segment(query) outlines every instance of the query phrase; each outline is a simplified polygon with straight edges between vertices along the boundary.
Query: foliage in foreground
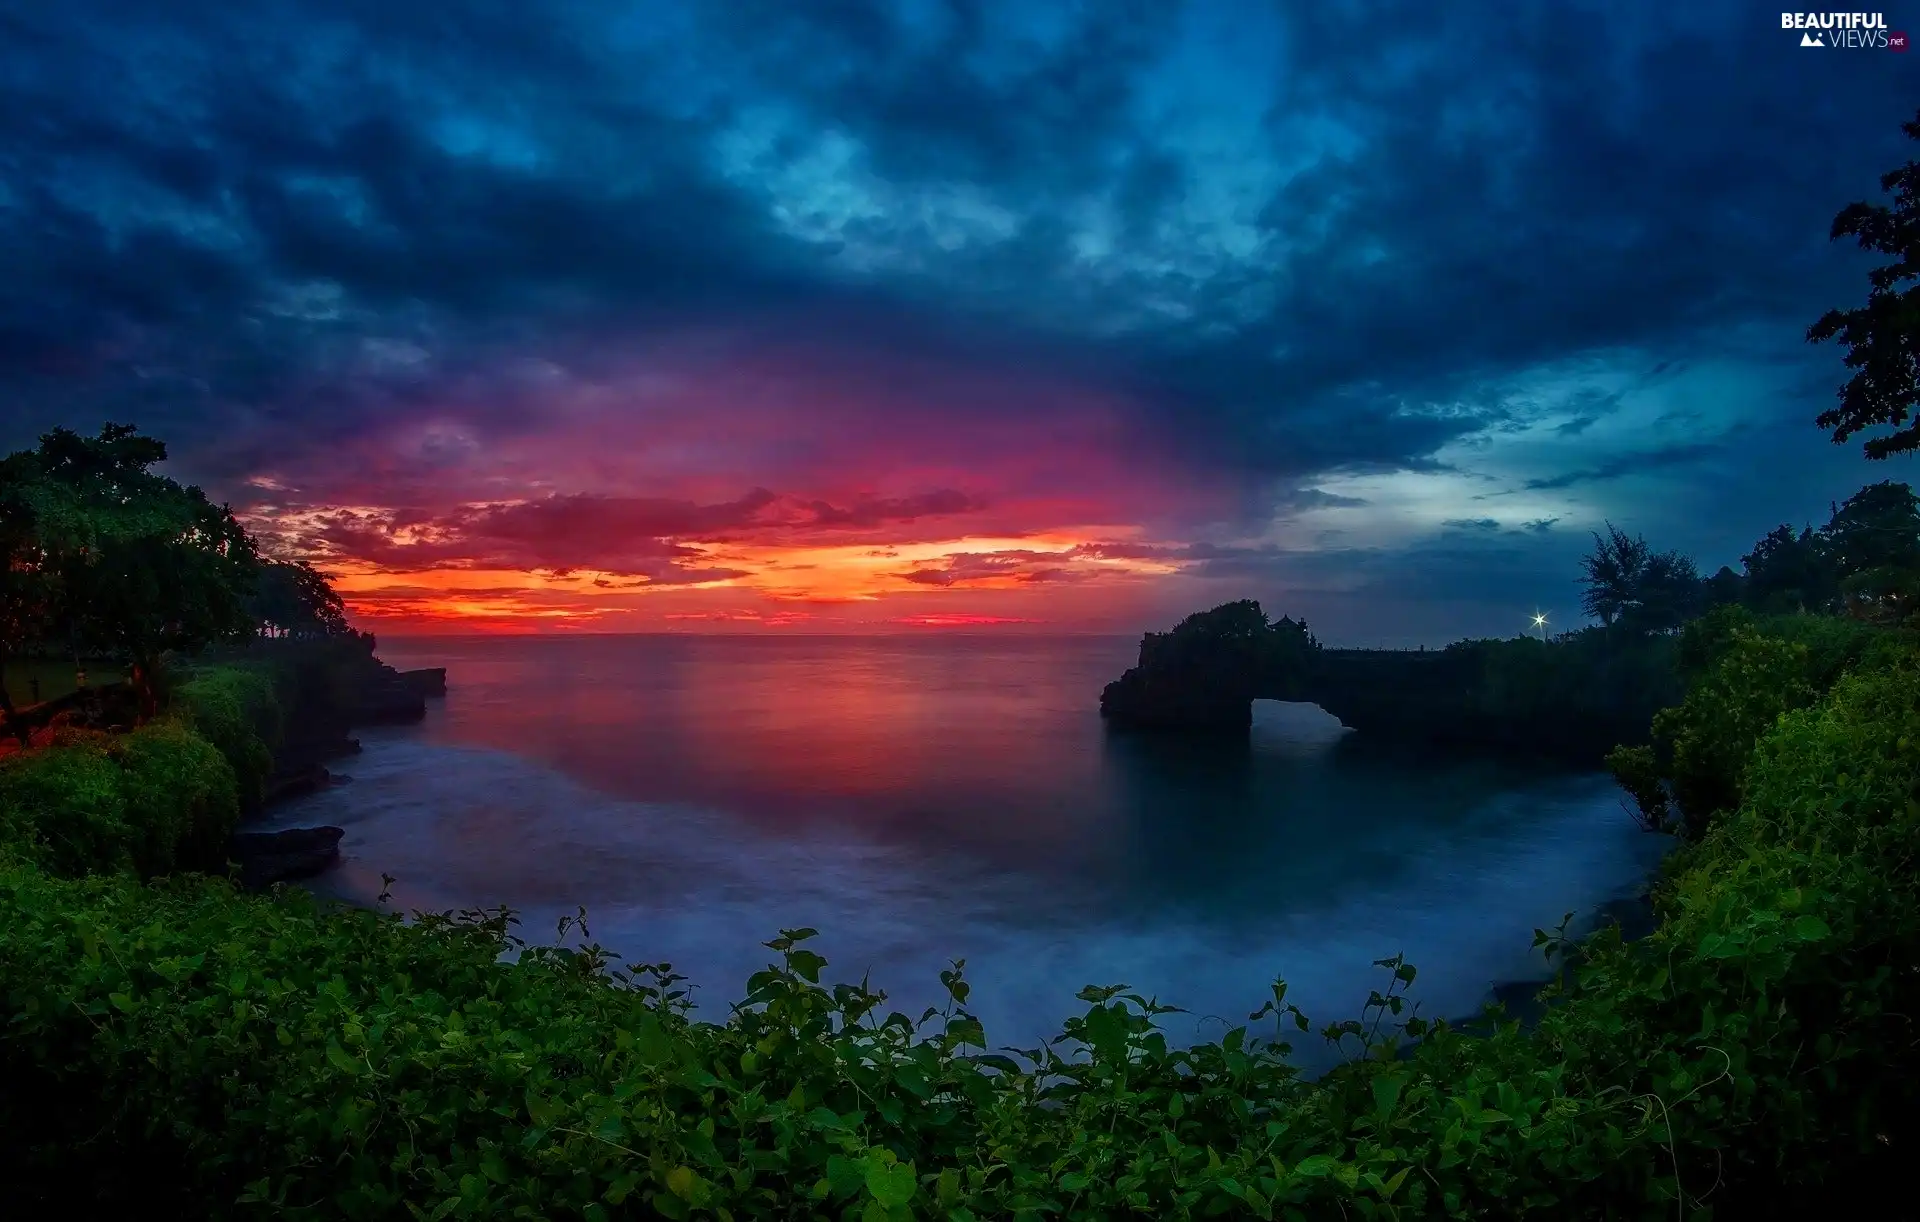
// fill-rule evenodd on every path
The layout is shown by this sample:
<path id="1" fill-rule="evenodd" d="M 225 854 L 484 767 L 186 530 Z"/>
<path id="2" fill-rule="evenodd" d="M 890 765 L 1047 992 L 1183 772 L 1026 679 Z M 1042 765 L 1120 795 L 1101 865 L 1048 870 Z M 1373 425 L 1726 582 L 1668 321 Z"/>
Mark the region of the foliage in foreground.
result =
<path id="1" fill-rule="evenodd" d="M 284 729 L 282 709 L 276 689 L 289 681 L 264 666 L 231 665 L 200 668 L 172 692 L 173 708 L 191 724 L 195 732 L 216 747 L 232 768 L 237 792 L 244 807 L 260 802 L 273 769 L 273 749 L 278 746 Z"/>
<path id="2" fill-rule="evenodd" d="M 0 1041 L 2 1173 L 21 1199 L 295 1217 L 1046 1218 L 1740 1217 L 1803 1193 L 1828 1195 L 1907 1155 L 1919 1068 L 1913 1037 L 1920 899 L 1911 860 L 1920 805 L 1920 664 L 1910 650 L 1869 652 L 1835 688 L 1765 726 L 1743 774 L 1743 800 L 1679 857 L 1661 891 L 1662 928 L 1634 945 L 1607 930 L 1577 947 L 1538 937 L 1571 957 L 1569 977 L 1536 1030 L 1465 1034 L 1402 1012 L 1413 969 L 1395 958 L 1365 1017 L 1327 1030 L 1354 1058 L 1321 1080 L 1302 1081 L 1277 1042 L 1308 1028 L 1280 987 L 1248 1027 L 1192 1049 L 1170 1048 L 1152 1024 L 1159 1007 L 1120 988 L 1084 991 L 1088 1007 L 1052 1046 L 990 1054 L 956 964 L 944 1012 L 903 1018 L 865 987 L 819 984 L 824 964 L 796 930 L 768 944 L 776 957 L 725 1023 L 695 1022 L 663 967 L 609 973 L 605 954 L 519 946 L 506 913 L 400 919 L 388 913 L 326 910 L 300 894 L 246 898 L 218 879 L 183 876 L 144 886 L 122 872 L 64 880 L 20 860 L 0 870 L 0 984 L 11 1021 Z M 43 754 L 99 774 L 85 745 Z M 110 837 L 100 865 L 125 866 Z"/>
<path id="3" fill-rule="evenodd" d="M 1616 779 L 1633 799 L 1645 826 L 1657 830 L 1681 830 L 1688 838 L 1699 839 L 1716 816 L 1738 807 L 1743 797 L 1745 772 L 1756 740 L 1785 713 L 1812 704 L 1847 670 L 1872 656 L 1887 657 L 1910 645 L 1910 637 L 1843 617 L 1796 615 L 1755 616 L 1741 608 L 1729 606 L 1690 623 L 1679 641 L 1679 667 L 1689 680 L 1684 700 L 1652 717 L 1650 744 L 1616 748 L 1607 758 Z"/>
<path id="4" fill-rule="evenodd" d="M 180 868 L 208 868 L 223 865 L 226 842 L 241 812 L 233 768 L 220 752 L 179 718 L 168 716 L 123 736 L 70 730 L 59 745 L 6 758 L 0 765 L 0 839 L 7 853 L 56 875 L 71 876 L 101 871 L 123 871 L 148 878 Z"/>
<path id="5" fill-rule="evenodd" d="M 274 676 L 261 668 L 230 666 L 203 669 L 175 687 L 167 713 L 125 735 L 66 728 L 53 746 L 0 759 L 0 843 L 13 857 L 60 876 L 119 871 L 150 878 L 180 869 L 224 871 L 227 842 L 243 811 L 258 802 L 273 765 L 270 744 L 278 741 L 281 720 Z"/>

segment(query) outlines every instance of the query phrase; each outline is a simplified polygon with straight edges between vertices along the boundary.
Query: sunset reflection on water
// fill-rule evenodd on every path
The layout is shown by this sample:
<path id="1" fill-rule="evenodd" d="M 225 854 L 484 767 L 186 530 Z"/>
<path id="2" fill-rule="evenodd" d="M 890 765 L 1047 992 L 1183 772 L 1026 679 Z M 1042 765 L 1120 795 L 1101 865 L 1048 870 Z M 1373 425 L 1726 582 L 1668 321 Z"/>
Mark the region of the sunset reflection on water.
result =
<path id="1" fill-rule="evenodd" d="M 987 1026 L 1024 1040 L 1053 1028 L 1082 984 L 1125 981 L 1205 1015 L 1245 1013 L 1282 972 L 1311 1013 L 1336 1013 L 1365 999 L 1373 960 L 1403 951 L 1422 968 L 1419 991 L 1447 1014 L 1473 1011 L 1490 981 L 1529 971 L 1531 929 L 1597 906 L 1643 878 L 1659 848 L 1623 817 L 1607 777 L 1519 771 L 1507 765 L 1406 755 L 1390 743 L 1365 743 L 1311 706 L 1259 705 L 1247 740 L 1224 744 L 1109 737 L 1096 713 L 1099 688 L 1131 659 L 1128 640 L 941 638 L 529 637 L 383 642 L 382 654 L 398 666 L 448 666 L 449 693 L 422 725 L 366 731 L 367 752 L 338 765 L 353 780 L 276 809 L 279 824 L 343 826 L 346 868 L 316 885 L 367 901 L 391 873 L 401 908 L 512 905 L 535 938 L 582 905 L 594 914 L 594 935 L 634 959 L 673 961 L 721 1001 L 766 960 L 760 944 L 780 927 L 816 926 L 836 980 L 872 974 L 904 1004 L 933 1004 L 938 970 L 966 957 Z"/>

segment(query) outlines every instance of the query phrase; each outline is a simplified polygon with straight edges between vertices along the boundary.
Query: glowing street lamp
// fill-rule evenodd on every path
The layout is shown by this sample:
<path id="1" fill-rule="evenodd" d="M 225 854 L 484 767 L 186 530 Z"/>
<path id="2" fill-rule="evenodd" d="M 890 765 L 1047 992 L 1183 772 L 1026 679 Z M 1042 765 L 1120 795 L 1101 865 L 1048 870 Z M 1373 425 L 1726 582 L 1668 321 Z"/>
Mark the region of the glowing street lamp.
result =
<path id="1" fill-rule="evenodd" d="M 1536 612 L 1532 617 L 1532 625 L 1536 628 L 1540 630 L 1541 638 L 1544 642 L 1546 638 L 1546 627 L 1548 622 L 1548 618 L 1545 614 Z"/>

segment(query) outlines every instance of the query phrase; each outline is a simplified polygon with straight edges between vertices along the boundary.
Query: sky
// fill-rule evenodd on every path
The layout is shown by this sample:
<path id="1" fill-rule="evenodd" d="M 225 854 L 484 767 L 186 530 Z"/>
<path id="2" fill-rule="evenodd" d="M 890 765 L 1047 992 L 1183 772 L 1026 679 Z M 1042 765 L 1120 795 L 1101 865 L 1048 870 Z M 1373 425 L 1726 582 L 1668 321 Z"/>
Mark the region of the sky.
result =
<path id="1" fill-rule="evenodd" d="M 19 448 L 50 426 L 128 421 L 170 442 L 169 472 L 229 502 L 273 552 L 316 560 L 374 632 L 1134 632 L 1246 596 L 1340 644 L 1412 645 L 1578 624 L 1578 559 L 1607 521 L 1717 569 L 1778 523 L 1824 522 L 1830 502 L 1880 478 L 1914 479 L 1912 459 L 1871 464 L 1812 425 L 1845 376 L 1839 351 L 1803 339 L 1820 313 L 1864 299 L 1868 257 L 1827 237 L 1834 214 L 1915 153 L 1898 129 L 1920 98 L 1920 57 L 1876 48 L 1806 48 L 1750 3 L 1274 3 L 1141 0 L 542 0 L 0 1 L 0 447 Z"/>

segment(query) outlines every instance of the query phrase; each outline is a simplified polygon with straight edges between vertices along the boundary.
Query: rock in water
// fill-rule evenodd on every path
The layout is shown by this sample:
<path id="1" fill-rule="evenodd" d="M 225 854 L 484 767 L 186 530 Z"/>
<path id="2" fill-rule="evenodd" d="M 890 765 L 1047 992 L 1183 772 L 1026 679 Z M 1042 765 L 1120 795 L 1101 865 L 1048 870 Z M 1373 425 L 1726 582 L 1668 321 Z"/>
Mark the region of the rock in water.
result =
<path id="1" fill-rule="evenodd" d="M 230 840 L 229 855 L 240 867 L 240 883 L 248 891 L 264 890 L 277 882 L 301 880 L 321 873 L 339 862 L 339 843 L 344 834 L 343 829 L 334 825 L 266 833 L 235 833 Z"/>
<path id="2" fill-rule="evenodd" d="M 399 679 L 411 690 L 424 697 L 438 697 L 446 695 L 446 668 L 423 668 L 398 672 Z"/>

